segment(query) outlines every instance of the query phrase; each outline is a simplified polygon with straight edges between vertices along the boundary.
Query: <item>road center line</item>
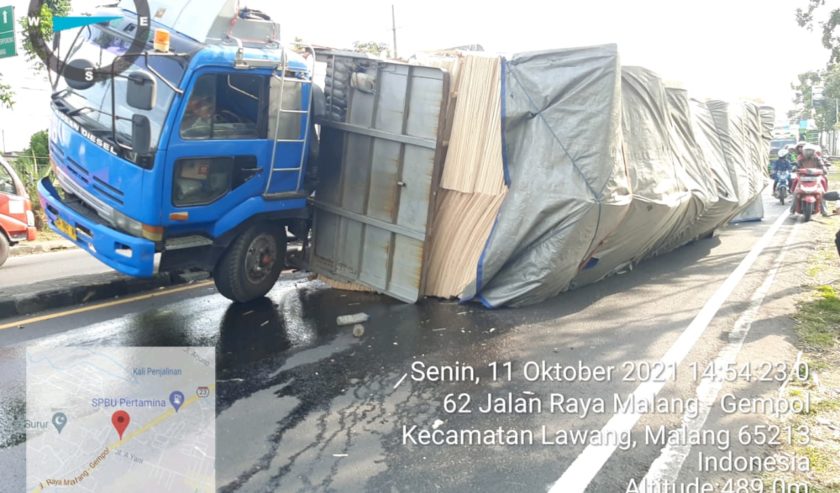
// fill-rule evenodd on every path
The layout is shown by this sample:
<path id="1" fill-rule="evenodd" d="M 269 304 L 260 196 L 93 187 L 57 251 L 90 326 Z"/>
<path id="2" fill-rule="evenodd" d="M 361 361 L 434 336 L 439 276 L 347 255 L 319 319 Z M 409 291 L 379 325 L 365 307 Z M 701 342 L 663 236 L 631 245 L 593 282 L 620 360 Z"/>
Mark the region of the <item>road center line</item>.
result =
<path id="1" fill-rule="evenodd" d="M 702 378 L 695 391 L 700 404 L 698 415 L 691 417 L 686 413 L 682 419 L 682 424 L 688 432 L 702 430 L 724 384 L 724 377 L 728 368 L 736 363 L 737 357 L 766 297 L 770 290 L 782 265 L 800 223 L 796 223 L 791 230 L 783 247 L 761 286 L 752 296 L 749 306 L 738 319 L 729 335 L 728 342 L 714 361 L 715 374 L 718 378 L 707 375 Z M 657 491 L 658 486 L 664 483 L 671 484 L 675 482 L 692 448 L 690 443 L 673 445 L 669 443 L 662 450 L 660 455 L 652 464 L 638 491 Z"/>
<path id="2" fill-rule="evenodd" d="M 654 399 L 668 380 L 672 379 L 677 367 L 684 359 L 706 330 L 720 309 L 762 253 L 770 243 L 789 215 L 789 211 L 784 211 L 708 301 L 659 362 L 663 368 L 669 368 L 668 374 L 659 381 L 642 383 L 632 394 L 637 402 L 644 401 L 652 406 Z M 549 493 L 583 493 L 616 449 L 618 445 L 614 444 L 588 445 L 550 489 Z M 618 436 L 624 433 L 629 433 L 641 417 L 641 413 L 629 411 L 615 414 L 601 430 L 603 436 Z"/>

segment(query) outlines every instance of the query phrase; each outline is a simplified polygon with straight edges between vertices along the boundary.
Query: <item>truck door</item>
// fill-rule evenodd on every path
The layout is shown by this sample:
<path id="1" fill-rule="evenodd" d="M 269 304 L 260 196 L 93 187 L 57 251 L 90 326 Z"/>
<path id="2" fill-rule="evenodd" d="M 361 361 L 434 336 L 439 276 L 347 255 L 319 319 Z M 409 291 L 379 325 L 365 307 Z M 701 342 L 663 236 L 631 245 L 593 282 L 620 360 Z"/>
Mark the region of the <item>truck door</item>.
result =
<path id="1" fill-rule="evenodd" d="M 448 74 L 439 69 L 401 64 L 334 53 L 319 53 L 319 61 L 327 61 L 325 93 L 327 118 L 322 124 L 317 193 L 314 198 L 313 244 L 309 254 L 311 270 L 339 280 L 359 283 L 406 302 L 415 303 L 422 294 L 426 249 L 434 190 L 437 184 L 442 156 L 442 133 L 444 125 L 445 101 L 449 94 Z"/>
<path id="2" fill-rule="evenodd" d="M 188 221 L 191 228 L 201 224 L 211 225 L 221 217 L 250 198 L 260 196 L 265 190 L 272 159 L 273 143 L 268 137 L 270 73 L 206 71 L 195 76 L 177 116 L 177 128 L 172 131 L 166 158 L 170 180 L 165 180 L 164 207 L 167 231 L 177 233 L 179 224 Z"/>

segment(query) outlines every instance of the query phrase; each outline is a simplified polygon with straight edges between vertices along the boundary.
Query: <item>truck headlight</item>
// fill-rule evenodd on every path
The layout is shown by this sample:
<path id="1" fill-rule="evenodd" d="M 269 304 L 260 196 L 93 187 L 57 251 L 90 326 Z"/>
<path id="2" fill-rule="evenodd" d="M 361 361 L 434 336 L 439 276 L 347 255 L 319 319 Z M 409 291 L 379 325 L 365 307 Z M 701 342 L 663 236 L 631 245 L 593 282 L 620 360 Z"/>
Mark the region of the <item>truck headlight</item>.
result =
<path id="1" fill-rule="evenodd" d="M 147 239 L 151 241 L 158 242 L 163 241 L 164 228 L 157 226 L 149 226 L 128 217 L 118 211 L 114 210 L 114 223 L 117 228 L 135 237 Z"/>
<path id="2" fill-rule="evenodd" d="M 113 217 L 115 226 L 125 232 L 137 237 L 142 237 L 143 233 L 143 224 L 138 221 L 134 220 L 115 210 Z"/>

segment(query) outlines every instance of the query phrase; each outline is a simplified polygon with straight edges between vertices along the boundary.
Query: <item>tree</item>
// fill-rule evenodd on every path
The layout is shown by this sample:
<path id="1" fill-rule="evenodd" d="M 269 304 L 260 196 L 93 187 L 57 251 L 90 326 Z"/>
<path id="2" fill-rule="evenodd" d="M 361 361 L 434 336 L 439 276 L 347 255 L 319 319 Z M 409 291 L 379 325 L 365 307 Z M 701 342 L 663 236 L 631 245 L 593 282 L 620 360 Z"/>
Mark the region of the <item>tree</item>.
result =
<path id="1" fill-rule="evenodd" d="M 838 123 L 838 110 L 840 110 L 840 65 L 832 65 L 827 70 L 811 71 L 798 75 L 798 83 L 791 85 L 795 92 L 794 102 L 797 107 L 787 114 L 790 119 L 807 119 L 814 118 L 818 129 L 822 131 L 828 130 L 836 127 Z M 821 97 L 815 93 L 814 88 L 821 88 Z"/>
<path id="2" fill-rule="evenodd" d="M 819 85 L 822 80 L 821 71 L 810 71 L 797 75 L 798 83 L 792 84 L 792 88 L 795 92 L 794 103 L 796 107 L 787 114 L 790 119 L 811 119 L 813 111 L 813 87 Z"/>
<path id="3" fill-rule="evenodd" d="M 806 9 L 799 8 L 796 12 L 797 21 L 800 26 L 813 31 L 816 24 L 822 31 L 822 41 L 824 46 L 831 51 L 831 57 L 828 63 L 836 63 L 840 62 L 840 35 L 835 34 L 835 30 L 840 24 L 840 7 L 830 8 L 824 8 L 827 0 L 808 0 L 808 5 Z M 826 20 L 819 21 L 816 19 L 818 15 Z"/>
<path id="4" fill-rule="evenodd" d="M 71 0 L 45 0 L 41 8 L 39 27 L 40 34 L 45 40 L 50 41 L 54 40 L 53 23 L 53 16 L 58 15 L 67 15 L 71 9 Z M 29 32 L 29 16 L 24 16 L 18 21 L 23 29 L 23 48 L 27 62 L 33 63 L 36 70 L 41 71 L 45 69 L 45 66 L 36 52 Z M 10 86 L 0 81 L 0 106 L 12 109 L 14 105 L 14 92 Z M 48 76 L 51 79 L 50 73 Z"/>
<path id="5" fill-rule="evenodd" d="M 19 157 L 12 163 L 16 172 L 23 181 L 32 204 L 36 220 L 36 225 L 39 229 L 43 229 L 45 223 L 41 209 L 37 188 L 38 182 L 50 174 L 51 170 L 49 159 L 49 140 L 48 131 L 44 130 L 31 135 L 29 147 L 20 153 Z"/>
<path id="6" fill-rule="evenodd" d="M 389 46 L 387 43 L 371 41 L 365 42 L 357 41 L 353 43 L 354 47 L 354 51 L 363 53 L 367 53 L 376 56 L 383 56 L 383 54 L 387 54 L 389 50 Z"/>
<path id="7" fill-rule="evenodd" d="M 71 0 L 45 0 L 41 7 L 37 29 L 41 37 L 48 43 L 52 41 L 54 50 L 59 39 L 55 35 L 53 28 L 53 16 L 65 16 L 69 14 L 71 9 Z M 34 44 L 30 34 L 30 21 L 28 16 L 21 17 L 19 22 L 23 30 L 23 48 L 25 55 L 27 61 L 33 64 L 37 71 L 42 71 L 46 68 L 43 62 L 34 48 Z M 47 70 L 47 75 L 54 87 L 55 85 L 51 74 Z"/>
<path id="8" fill-rule="evenodd" d="M 10 86 L 1 82 L 0 83 L 0 106 L 3 106 L 9 109 L 12 109 L 14 105 L 14 94 Z"/>
<path id="9" fill-rule="evenodd" d="M 303 52 L 306 48 L 306 46 L 302 37 L 298 36 L 296 36 L 293 42 L 292 49 L 297 52 Z"/>

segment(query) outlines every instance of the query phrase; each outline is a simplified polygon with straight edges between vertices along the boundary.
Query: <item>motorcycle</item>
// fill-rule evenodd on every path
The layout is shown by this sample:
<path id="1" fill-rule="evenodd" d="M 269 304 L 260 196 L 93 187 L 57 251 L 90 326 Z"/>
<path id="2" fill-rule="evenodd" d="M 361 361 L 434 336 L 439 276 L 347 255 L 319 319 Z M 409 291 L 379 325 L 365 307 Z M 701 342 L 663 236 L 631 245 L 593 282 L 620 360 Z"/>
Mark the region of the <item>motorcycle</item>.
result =
<path id="1" fill-rule="evenodd" d="M 790 192 L 791 182 L 791 175 L 790 171 L 782 171 L 775 174 L 775 180 L 773 192 L 773 196 L 779 199 L 781 204 L 784 205 L 786 198 Z"/>
<path id="2" fill-rule="evenodd" d="M 802 214 L 805 222 L 809 222 L 813 214 L 819 211 L 826 191 L 824 185 L 824 173 L 821 169 L 811 168 L 800 168 L 794 191 L 795 213 Z"/>

